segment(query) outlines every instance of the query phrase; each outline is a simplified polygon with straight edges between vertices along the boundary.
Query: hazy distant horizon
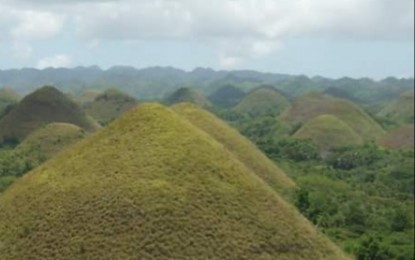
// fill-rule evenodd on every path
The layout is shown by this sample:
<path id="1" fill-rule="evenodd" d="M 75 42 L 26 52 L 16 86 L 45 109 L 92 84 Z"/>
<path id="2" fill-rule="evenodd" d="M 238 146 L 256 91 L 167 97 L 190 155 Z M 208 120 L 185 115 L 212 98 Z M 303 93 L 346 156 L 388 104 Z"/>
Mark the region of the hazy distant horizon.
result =
<path id="1" fill-rule="evenodd" d="M 414 77 L 414 0 L 345 0 L 333 2 L 329 0 L 237 0 L 213 0 L 208 2 L 200 0 L 86 0 L 58 1 L 44 0 L 35 1 L 23 0 L 0 0 L 0 34 L 0 69 L 31 67 L 39 68 L 88 66 L 96 64 L 106 69 L 118 63 L 141 68 L 159 65 L 176 67 L 189 71 L 196 67 L 208 67 L 218 70 L 252 70 L 288 74 L 321 75 L 332 78 L 351 77 L 356 78 L 367 77 L 378 79 L 390 76 L 401 77 Z"/>

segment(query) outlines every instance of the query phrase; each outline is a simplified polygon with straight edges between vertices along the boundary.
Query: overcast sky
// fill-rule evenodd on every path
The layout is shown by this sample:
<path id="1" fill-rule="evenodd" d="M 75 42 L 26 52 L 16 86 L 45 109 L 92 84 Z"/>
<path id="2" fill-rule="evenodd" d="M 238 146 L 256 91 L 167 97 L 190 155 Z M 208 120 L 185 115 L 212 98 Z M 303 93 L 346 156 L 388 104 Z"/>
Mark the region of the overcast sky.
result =
<path id="1" fill-rule="evenodd" d="M 172 66 L 188 70 L 198 67 L 210 67 L 216 69 L 250 69 L 272 72 L 340 77 L 344 76 L 381 78 L 387 76 L 414 77 L 414 0 L 180 0 L 0 0 L 0 69 L 28 67 L 67 67 L 97 65 L 106 68 L 115 65 L 130 65 L 140 68 L 150 66 Z"/>

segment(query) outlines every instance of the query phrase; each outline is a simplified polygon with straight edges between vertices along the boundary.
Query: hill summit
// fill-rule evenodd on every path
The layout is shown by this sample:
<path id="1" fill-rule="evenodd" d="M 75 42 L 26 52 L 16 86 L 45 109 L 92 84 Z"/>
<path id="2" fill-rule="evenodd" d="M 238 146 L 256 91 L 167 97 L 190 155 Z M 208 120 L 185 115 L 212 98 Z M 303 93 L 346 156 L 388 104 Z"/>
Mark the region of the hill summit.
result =
<path id="1" fill-rule="evenodd" d="M 173 93 L 165 99 L 165 102 L 170 105 L 171 105 L 184 102 L 192 103 L 204 108 L 212 107 L 211 106 L 211 104 L 207 98 L 201 93 L 198 90 L 190 88 L 180 88 Z"/>
<path id="2" fill-rule="evenodd" d="M 29 134 L 40 127 L 41 127 L 53 122 L 61 122 L 74 124 L 88 131 L 96 130 L 98 126 L 93 120 L 89 119 L 81 109 L 71 100 L 57 89 L 56 88 L 47 86 L 40 89 L 27 96 L 20 102 L 5 116 L 0 121 L 0 142 L 10 138 L 21 141 Z"/>
<path id="3" fill-rule="evenodd" d="M 282 112 L 289 107 L 290 104 L 287 98 L 284 96 L 277 90 L 272 87 L 267 86 L 263 86 L 253 90 L 247 95 L 234 107 L 234 111 L 243 114 L 247 114 L 254 117 L 262 115 L 269 114 L 277 116 Z"/>
<path id="4" fill-rule="evenodd" d="M 109 89 L 103 93 L 98 95 L 93 101 L 85 105 L 85 109 L 86 113 L 103 125 L 106 125 L 111 122 L 130 109 L 137 105 L 138 101 L 134 98 L 120 91 L 113 89 Z"/>
<path id="5" fill-rule="evenodd" d="M 304 139 L 310 139 L 317 145 L 318 145 L 323 152 L 326 152 L 332 148 L 350 145 L 354 145 L 361 144 L 363 140 L 353 129 L 344 122 L 336 117 L 331 115 L 320 115 L 313 119 L 308 122 L 297 131 L 294 135 L 295 138 Z"/>
<path id="6" fill-rule="evenodd" d="M 340 249 L 319 232 L 292 206 L 287 203 L 220 143 L 171 110 L 156 104 L 144 104 L 130 111 L 103 130 L 77 144 L 23 177 L 10 187 L 0 198 L 0 258 L 5 260 L 34 258 L 40 259 L 219 259 L 347 259 Z"/>

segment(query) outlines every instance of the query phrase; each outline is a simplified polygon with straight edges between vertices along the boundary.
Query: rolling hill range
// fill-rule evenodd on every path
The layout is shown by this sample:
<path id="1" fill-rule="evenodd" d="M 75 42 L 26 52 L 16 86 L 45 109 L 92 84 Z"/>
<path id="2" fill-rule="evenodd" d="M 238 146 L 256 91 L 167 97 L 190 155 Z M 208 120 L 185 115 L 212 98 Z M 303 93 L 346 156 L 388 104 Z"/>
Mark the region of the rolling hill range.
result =
<path id="1" fill-rule="evenodd" d="M 410 91 L 407 91 L 401 94 L 399 98 L 393 101 L 378 113 L 378 116 L 386 118 L 396 123 L 401 125 L 406 124 L 410 124 L 414 123 L 414 90 Z"/>
<path id="2" fill-rule="evenodd" d="M 288 191 L 295 187 L 294 182 L 289 177 L 270 160 L 253 144 L 236 130 L 232 128 L 224 122 L 205 110 L 199 108 L 194 105 L 181 103 L 173 107 L 173 110 L 183 117 L 208 134 L 222 144 L 250 169 L 272 187 L 281 191 Z"/>
<path id="3" fill-rule="evenodd" d="M 31 134 L 20 144 L 16 147 L 13 153 L 20 158 L 24 158 L 25 161 L 30 163 L 31 167 L 36 167 L 45 161 L 51 158 L 67 147 L 81 140 L 86 136 L 86 132 L 76 125 L 65 123 L 51 123 L 37 130 Z"/>
<path id="4" fill-rule="evenodd" d="M 294 138 L 305 139 L 311 139 L 314 143 L 318 145 L 323 152 L 326 152 L 333 148 L 338 147 L 350 145 L 354 145 L 361 144 L 363 140 L 353 129 L 344 122 L 334 116 L 330 115 L 321 115 L 309 121 L 296 132 L 293 136 Z"/>
<path id="5" fill-rule="evenodd" d="M 209 96 L 209 100 L 215 105 L 220 107 L 229 108 L 234 106 L 245 96 L 245 92 L 244 92 L 238 88 L 232 85 L 226 85 L 224 86 L 219 88 L 215 91 Z"/>
<path id="6" fill-rule="evenodd" d="M 195 89 L 189 88 L 180 88 L 166 98 L 165 101 L 167 104 L 171 105 L 179 103 L 186 102 L 192 103 L 204 108 L 207 108 L 212 106 L 210 102 L 202 93 Z"/>
<path id="7" fill-rule="evenodd" d="M 92 102 L 96 99 L 94 98 L 96 98 L 102 94 L 102 92 L 93 90 L 87 90 L 80 95 L 73 98 L 78 104 L 82 106 Z"/>
<path id="8" fill-rule="evenodd" d="M 385 147 L 394 149 L 409 148 L 414 148 L 414 141 L 415 143 L 414 133 L 415 129 L 413 123 L 412 125 L 408 125 L 397 128 L 390 131 L 384 136 L 379 140 L 379 144 Z"/>
<path id="9" fill-rule="evenodd" d="M 62 122 L 74 124 L 88 131 L 93 131 L 97 129 L 98 125 L 92 119 L 88 118 L 84 112 L 71 100 L 55 88 L 51 87 L 44 87 L 27 96 L 5 116 L 0 121 L 0 142 L 11 138 L 21 141 L 29 134 L 40 127 L 41 127 L 53 122 Z"/>
<path id="10" fill-rule="evenodd" d="M 84 108 L 87 114 L 93 118 L 102 125 L 106 125 L 117 118 L 124 113 L 132 108 L 138 104 L 136 99 L 115 89 L 110 89 L 97 96 L 93 101 L 86 104 Z"/>
<path id="11" fill-rule="evenodd" d="M 340 249 L 319 232 L 291 206 L 259 178 L 220 143 L 171 110 L 156 104 L 145 104 L 128 112 L 108 127 L 67 150 L 17 181 L 0 198 L 0 258 L 5 260 L 34 258 L 42 259 L 215 259 L 347 259 Z"/>
<path id="12" fill-rule="evenodd" d="M 348 125 L 360 136 L 365 140 L 375 140 L 384 134 L 384 131 L 380 125 L 376 122 L 360 108 L 350 101 L 332 97 L 318 93 L 312 93 L 296 98 L 291 107 L 280 116 L 285 121 L 290 123 L 293 125 L 305 124 L 310 120 L 320 115 L 325 115 L 323 114 L 331 115 L 336 117 Z"/>
<path id="13" fill-rule="evenodd" d="M 282 94 L 275 89 L 271 87 L 261 87 L 252 91 L 233 108 L 233 110 L 239 113 L 243 114 L 247 114 L 253 117 L 269 114 L 278 115 L 289 107 L 290 103 Z"/>

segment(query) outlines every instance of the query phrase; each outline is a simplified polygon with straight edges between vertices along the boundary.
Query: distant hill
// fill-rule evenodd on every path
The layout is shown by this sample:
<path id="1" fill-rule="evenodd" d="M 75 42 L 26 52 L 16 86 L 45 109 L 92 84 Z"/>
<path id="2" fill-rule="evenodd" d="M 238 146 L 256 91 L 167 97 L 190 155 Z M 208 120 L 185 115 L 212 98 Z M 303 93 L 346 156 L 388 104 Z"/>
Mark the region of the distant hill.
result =
<path id="1" fill-rule="evenodd" d="M 224 86 L 219 88 L 214 92 L 210 95 L 208 99 L 215 105 L 220 107 L 229 108 L 234 106 L 245 96 L 245 92 L 234 86 L 230 85 L 226 85 Z"/>
<path id="2" fill-rule="evenodd" d="M 211 104 L 207 98 L 205 98 L 203 94 L 199 91 L 195 89 L 189 88 L 180 88 L 166 98 L 165 101 L 167 104 L 171 105 L 184 102 L 192 103 L 204 108 L 211 107 Z"/>
<path id="3" fill-rule="evenodd" d="M 75 97 L 74 98 L 75 101 L 82 106 L 90 103 L 94 101 L 98 96 L 102 94 L 102 92 L 93 90 L 87 90 L 80 95 Z"/>
<path id="4" fill-rule="evenodd" d="M 31 134 L 19 145 L 14 149 L 14 154 L 20 158 L 24 158 L 25 161 L 30 163 L 32 167 L 36 167 L 45 161 L 51 158 L 67 147 L 81 140 L 86 136 L 86 132 L 76 125 L 65 123 L 51 123 L 44 127 L 40 128 Z"/>
<path id="5" fill-rule="evenodd" d="M 379 112 L 377 116 L 381 117 L 386 118 L 398 124 L 402 125 L 414 123 L 414 92 L 413 90 L 407 91 L 403 93 L 396 99 L 391 102 L 383 109 Z"/>
<path id="6" fill-rule="evenodd" d="M 52 87 L 44 87 L 27 96 L 5 116 L 0 121 L 0 142 L 9 139 L 15 139 L 21 141 L 28 135 L 39 128 L 53 122 L 62 122 L 74 124 L 88 131 L 94 131 L 99 127 L 93 120 L 88 118 L 82 110 L 71 100 L 58 90 Z"/>
<path id="7" fill-rule="evenodd" d="M 333 97 L 319 93 L 312 93 L 296 98 L 293 102 L 291 107 L 280 116 L 285 121 L 290 123 L 293 125 L 298 125 L 305 124 L 310 120 L 320 115 L 331 115 L 336 117 L 348 125 L 360 136 L 365 140 L 375 140 L 384 134 L 382 127 L 360 108 L 355 104 L 350 101 Z"/>
<path id="8" fill-rule="evenodd" d="M 258 259 L 348 259 L 338 248 L 314 227 L 292 206 L 285 201 L 242 163 L 220 143 L 171 110 L 155 104 L 146 104 L 134 109 L 102 131 L 72 147 L 20 179 L 5 191 L 0 198 L 0 258 L 5 260 L 34 258 L 43 259 Z"/>
<path id="9" fill-rule="evenodd" d="M 241 100 L 233 109 L 235 111 L 242 114 L 246 114 L 254 117 L 267 114 L 278 115 L 289 107 L 290 103 L 287 98 L 275 89 L 271 87 L 261 87 L 252 91 Z"/>
<path id="10" fill-rule="evenodd" d="M 191 104 L 180 104 L 173 107 L 173 110 L 202 130 L 221 143 L 237 157 L 243 163 L 272 187 L 281 191 L 285 190 L 286 191 L 291 189 L 296 186 L 293 181 L 270 160 L 253 144 L 236 130 L 232 128 L 224 122 L 210 113 Z"/>
<path id="11" fill-rule="evenodd" d="M 305 139 L 310 139 L 316 144 L 320 147 L 323 152 L 326 152 L 336 147 L 361 144 L 363 140 L 351 127 L 341 120 L 334 116 L 330 115 L 320 115 L 304 124 L 293 136 L 294 138 Z"/>
<path id="12" fill-rule="evenodd" d="M 0 91 L 0 118 L 1 118 L 7 108 L 11 105 L 17 103 L 20 98 L 20 97 L 13 89 L 9 88 L 1 88 Z"/>
<path id="13" fill-rule="evenodd" d="M 84 107 L 85 111 L 89 115 L 102 125 L 105 125 L 111 122 L 127 111 L 129 110 L 138 104 L 136 99 L 118 90 L 110 89 L 99 95 L 95 97 L 95 98 L 92 102 L 88 102 Z"/>
<path id="14" fill-rule="evenodd" d="M 379 144 L 385 147 L 394 149 L 409 148 L 414 148 L 414 133 L 415 129 L 413 124 L 409 125 L 408 125 L 397 128 L 390 131 L 384 136 L 379 140 Z"/>

